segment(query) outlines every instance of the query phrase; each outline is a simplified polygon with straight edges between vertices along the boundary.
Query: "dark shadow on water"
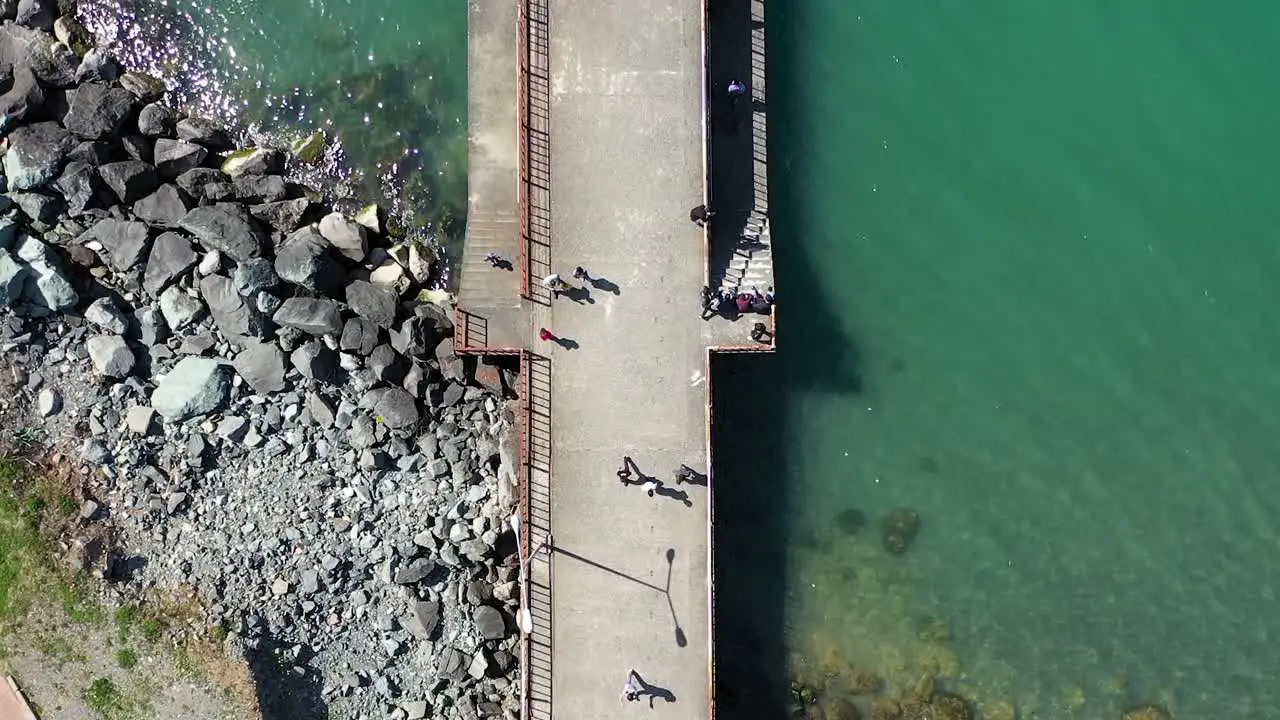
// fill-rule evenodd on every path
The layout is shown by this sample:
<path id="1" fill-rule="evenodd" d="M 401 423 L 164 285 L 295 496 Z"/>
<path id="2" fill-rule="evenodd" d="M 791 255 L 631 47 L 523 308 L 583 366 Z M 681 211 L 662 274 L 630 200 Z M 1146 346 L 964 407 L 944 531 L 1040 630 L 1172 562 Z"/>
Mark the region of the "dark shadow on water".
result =
<path id="1" fill-rule="evenodd" d="M 721 354 L 712 358 L 714 416 L 712 429 L 715 544 L 716 718 L 728 720 L 789 717 L 790 707 L 786 598 L 788 584 L 794 582 L 787 565 L 787 545 L 798 542 L 803 528 L 790 526 L 795 501 L 792 476 L 799 460 L 791 451 L 805 396 L 856 395 L 864 390 L 858 351 L 838 310 L 825 295 L 818 271 L 821 259 L 806 256 L 804 242 L 811 229 L 792 177 L 807 159 L 793 150 L 802 145 L 789 96 L 793 63 L 804 38 L 786 37 L 788 4 L 773 2 L 767 18 L 770 108 L 788 108 L 769 117 L 769 198 L 775 283 L 785 300 L 778 305 L 778 349 L 773 355 Z M 724 0 L 716 5 L 709 36 L 712 88 L 719 88 L 721 77 L 745 74 L 751 51 L 749 0 Z M 739 197 L 748 190 L 730 178 L 729 198 Z M 846 518 L 850 526 L 858 524 L 852 515 Z"/>

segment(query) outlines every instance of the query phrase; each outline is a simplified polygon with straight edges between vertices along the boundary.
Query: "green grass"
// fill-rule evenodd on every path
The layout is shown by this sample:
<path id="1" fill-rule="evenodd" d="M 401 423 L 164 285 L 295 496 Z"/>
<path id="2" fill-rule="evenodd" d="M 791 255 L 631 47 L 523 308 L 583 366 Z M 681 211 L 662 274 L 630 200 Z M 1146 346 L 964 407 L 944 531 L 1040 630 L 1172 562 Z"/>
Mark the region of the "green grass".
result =
<path id="1" fill-rule="evenodd" d="M 10 458 L 0 458 L 0 620 L 12 618 L 22 613 L 41 589 L 46 588 L 55 577 L 46 560 L 49 556 L 48 548 L 38 529 L 45 504 L 38 494 L 22 492 L 26 485 L 26 468 L 17 460 Z"/>
<path id="2" fill-rule="evenodd" d="M 138 655 L 134 650 L 127 648 L 123 648 L 117 651 L 116 656 L 117 663 L 122 669 L 131 670 L 137 666 L 139 661 Z"/>
<path id="3" fill-rule="evenodd" d="M 161 639 L 166 628 L 164 622 L 156 618 L 148 618 L 139 623 L 139 630 L 141 635 L 148 643 L 155 644 Z"/>
<path id="4" fill-rule="evenodd" d="M 118 717 L 126 711 L 126 705 L 124 697 L 114 683 L 109 678 L 96 678 L 84 692 L 84 699 L 89 708 L 99 715 L 105 718 L 111 718 Z"/>

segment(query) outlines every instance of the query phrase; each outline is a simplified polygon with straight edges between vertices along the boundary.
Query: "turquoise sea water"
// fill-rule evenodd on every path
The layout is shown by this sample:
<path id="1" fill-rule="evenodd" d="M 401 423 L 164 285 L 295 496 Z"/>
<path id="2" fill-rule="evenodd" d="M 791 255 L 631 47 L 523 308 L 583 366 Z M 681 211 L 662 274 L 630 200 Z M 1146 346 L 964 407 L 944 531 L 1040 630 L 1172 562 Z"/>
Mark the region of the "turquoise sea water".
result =
<path id="1" fill-rule="evenodd" d="M 1016 706 L 1022 718 L 1113 718 L 1132 703 L 1159 702 L 1180 718 L 1280 718 L 1280 614 L 1275 612 L 1280 409 L 1275 271 L 1280 268 L 1274 173 L 1279 107 L 1268 70 L 1280 47 L 1280 11 L 1257 0 L 1071 3 L 808 0 L 770 4 L 770 171 L 783 346 L 777 358 L 724 360 L 722 438 L 749 450 L 718 455 L 718 555 L 723 717 L 760 717 L 758 704 L 734 715 L 759 688 L 784 694 L 791 676 L 836 695 L 852 667 L 882 675 L 899 695 L 927 673 L 974 700 L 989 720 Z M 247 0 L 172 4 L 82 0 L 85 16 L 135 63 L 170 76 L 188 105 L 292 133 L 327 126 L 341 141 L 346 166 L 365 189 L 385 185 L 432 224 L 447 223 L 465 204 L 465 5 L 459 1 Z M 897 505 L 918 511 L 922 529 L 907 554 L 892 557 L 882 547 L 877 520 Z"/>
<path id="2" fill-rule="evenodd" d="M 771 622 L 782 628 L 780 661 L 789 674 L 819 686 L 830 669 L 856 664 L 908 689 L 924 671 L 975 700 L 993 718 L 1011 705 L 1031 718 L 1107 718 L 1136 703 L 1159 702 L 1180 718 L 1280 718 L 1277 513 L 1280 509 L 1280 347 L 1276 181 L 1280 100 L 1269 88 L 1280 35 L 1280 8 L 1249 0 L 1210 4 L 1186 0 L 1054 3 L 978 3 L 814 0 L 770 5 L 770 173 L 784 349 L 766 370 L 788 379 L 786 387 L 762 398 L 775 420 L 754 431 L 777 439 L 765 463 L 779 475 L 747 481 L 739 492 L 768 493 L 786 517 L 769 525 L 787 549 L 756 567 L 783 567 L 779 607 L 729 625 L 768 653 Z M 916 543 L 900 558 L 884 552 L 875 521 L 895 505 L 915 509 L 923 522 Z M 730 599 L 759 601 L 764 583 L 727 569 Z M 848 507 L 864 512 L 870 524 L 856 535 L 837 527 L 836 514 Z M 750 557 L 752 541 L 729 530 L 721 548 Z M 726 459 L 721 487 L 752 471 Z M 843 359 L 813 359 L 834 346 L 847 349 Z M 729 510 L 763 510 L 744 500 L 725 500 Z M 762 371 L 739 369 L 756 388 Z"/>

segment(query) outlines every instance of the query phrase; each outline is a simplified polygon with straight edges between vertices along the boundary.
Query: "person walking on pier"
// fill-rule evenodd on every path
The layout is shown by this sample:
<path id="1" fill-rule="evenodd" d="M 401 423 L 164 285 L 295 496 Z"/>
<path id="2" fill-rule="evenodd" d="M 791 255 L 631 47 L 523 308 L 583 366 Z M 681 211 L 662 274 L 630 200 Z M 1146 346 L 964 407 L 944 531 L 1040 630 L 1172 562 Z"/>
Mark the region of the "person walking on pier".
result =
<path id="1" fill-rule="evenodd" d="M 681 464 L 677 470 L 675 470 L 673 474 L 677 485 L 683 482 L 691 482 L 696 476 L 695 472 L 685 464 Z"/>
<path id="2" fill-rule="evenodd" d="M 574 271 L 573 276 L 575 279 L 579 279 L 590 283 L 592 279 L 586 270 L 581 266 L 577 266 Z"/>
<path id="3" fill-rule="evenodd" d="M 506 259 L 494 252 L 489 252 L 483 259 L 495 268 L 504 267 L 509 264 Z"/>
<path id="4" fill-rule="evenodd" d="M 762 343 L 769 341 L 766 338 L 770 338 L 772 334 L 763 322 L 755 322 L 750 334 L 751 340 Z"/>
<path id="5" fill-rule="evenodd" d="M 620 699 L 627 702 L 637 702 L 644 688 L 636 671 L 631 669 L 625 681 L 623 689 Z"/>
<path id="6" fill-rule="evenodd" d="M 651 478 L 643 482 L 642 488 L 649 497 L 653 498 L 661 483 L 655 479 Z"/>
<path id="7" fill-rule="evenodd" d="M 729 84 L 727 88 L 727 93 L 733 104 L 737 103 L 739 99 L 745 95 L 747 91 L 747 87 L 744 83 L 737 79 L 733 79 Z"/>
<path id="8" fill-rule="evenodd" d="M 625 485 L 632 484 L 632 476 L 631 465 L 633 465 L 632 459 L 628 456 L 624 456 L 622 464 L 616 473 L 620 481 Z"/>
<path id="9" fill-rule="evenodd" d="M 539 328 L 539 336 L 540 340 L 545 341 L 550 341 L 554 342 L 560 339 L 551 332 L 545 328 Z"/>
<path id="10" fill-rule="evenodd" d="M 691 209 L 689 214 L 690 220 L 700 227 L 704 227 L 716 213 L 703 203 Z"/>

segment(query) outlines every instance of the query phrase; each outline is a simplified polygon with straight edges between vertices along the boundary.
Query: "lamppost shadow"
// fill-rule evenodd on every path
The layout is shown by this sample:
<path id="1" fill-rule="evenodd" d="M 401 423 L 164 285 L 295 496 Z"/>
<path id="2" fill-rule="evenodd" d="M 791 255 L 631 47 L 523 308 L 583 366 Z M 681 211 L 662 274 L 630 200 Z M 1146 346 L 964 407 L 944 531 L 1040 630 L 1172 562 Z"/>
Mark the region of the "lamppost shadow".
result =
<path id="1" fill-rule="evenodd" d="M 679 621 L 670 590 L 675 554 L 675 548 L 668 548 L 665 553 L 665 557 L 667 564 L 667 574 L 665 587 L 661 587 L 598 562 L 557 545 L 553 545 L 551 549 L 555 552 L 660 593 L 665 597 L 673 621 L 675 641 L 678 647 L 684 648 L 688 645 L 687 637 Z"/>

